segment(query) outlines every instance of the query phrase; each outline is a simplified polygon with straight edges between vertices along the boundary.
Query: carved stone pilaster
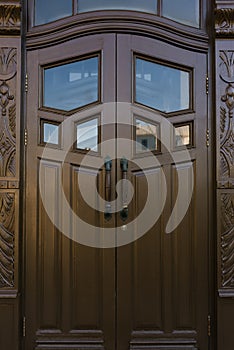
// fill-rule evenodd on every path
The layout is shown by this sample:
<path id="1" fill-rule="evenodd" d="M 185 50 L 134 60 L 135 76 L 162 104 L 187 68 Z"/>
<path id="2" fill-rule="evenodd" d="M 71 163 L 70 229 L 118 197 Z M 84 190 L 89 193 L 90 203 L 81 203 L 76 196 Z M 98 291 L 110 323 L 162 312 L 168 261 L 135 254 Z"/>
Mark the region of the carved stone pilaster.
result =
<path id="1" fill-rule="evenodd" d="M 224 193 L 220 195 L 221 205 L 221 237 L 220 241 L 221 263 L 221 288 L 234 289 L 234 193 Z"/>
<path id="2" fill-rule="evenodd" d="M 215 27 L 216 35 L 220 37 L 224 36 L 229 37 L 234 37 L 234 8 L 220 8 L 215 10 Z"/>
<path id="3" fill-rule="evenodd" d="M 14 252 L 15 230 L 15 197 L 14 193 L 10 193 L 4 192 L 6 193 L 0 193 L 0 288 L 10 288 L 14 287 L 14 269 L 15 257 Z"/>
<path id="4" fill-rule="evenodd" d="M 217 248 L 218 274 L 218 289 L 220 298 L 234 298 L 234 1 L 230 0 L 217 0 L 216 3 L 217 8 L 215 14 L 216 46 L 216 119 L 217 126 L 216 128 L 217 170 L 217 236 L 217 240 L 218 244 Z M 223 306 L 222 301 L 219 307 Z M 222 327 L 219 324 L 219 331 Z"/>
<path id="5" fill-rule="evenodd" d="M 16 194 L 18 190 L 12 192 L 12 188 L 18 188 L 18 171 L 16 171 L 16 158 L 18 133 L 16 116 L 17 104 L 19 102 L 16 97 L 18 96 L 17 91 L 19 84 L 17 81 L 18 74 L 17 69 L 17 59 L 18 49 L 15 47 L 10 47 L 0 46 L 0 189 L 0 276 L 0 289 L 3 290 L 15 289 L 15 274 L 17 263 L 15 255 L 18 230 L 16 226 L 16 212 L 18 213 L 15 203 Z"/>
<path id="6" fill-rule="evenodd" d="M 0 177 L 15 177 L 16 175 L 16 104 L 16 92 L 17 56 L 17 52 L 16 48 L 12 48 L 2 47 L 0 50 Z"/>
<path id="7" fill-rule="evenodd" d="M 218 188 L 234 188 L 234 122 L 233 118 L 234 106 L 234 51 L 225 50 L 221 50 L 219 53 L 219 85 L 220 89 L 219 96 L 219 128 L 218 132 L 220 137 L 219 140 L 220 144 L 219 145 L 220 155 L 218 163 Z"/>

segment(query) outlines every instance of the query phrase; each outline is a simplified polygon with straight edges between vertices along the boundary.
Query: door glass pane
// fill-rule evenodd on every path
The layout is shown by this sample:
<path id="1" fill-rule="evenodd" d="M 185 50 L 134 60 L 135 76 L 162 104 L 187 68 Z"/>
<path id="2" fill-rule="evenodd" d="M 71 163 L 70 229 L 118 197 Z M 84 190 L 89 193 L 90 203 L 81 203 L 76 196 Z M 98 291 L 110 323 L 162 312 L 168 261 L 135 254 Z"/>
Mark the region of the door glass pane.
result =
<path id="1" fill-rule="evenodd" d="M 98 150 L 98 120 L 99 119 L 95 118 L 88 121 L 81 123 L 77 124 L 76 129 L 77 127 L 77 147 L 78 149 L 91 150 L 97 152 Z"/>
<path id="2" fill-rule="evenodd" d="M 188 125 L 175 126 L 175 146 L 178 147 L 183 146 L 187 146 L 192 144 L 191 135 L 191 124 L 186 124 Z"/>
<path id="3" fill-rule="evenodd" d="M 89 0 L 78 0 L 78 12 L 85 12 L 97 10 L 123 9 L 124 10 L 133 10 L 146 12 L 155 13 L 156 15 L 157 9 L 157 0 L 149 0 L 145 1 L 139 0 L 127 0 L 129 1 L 123 0 L 95 0 L 97 1 Z"/>
<path id="4" fill-rule="evenodd" d="M 35 25 L 39 25 L 47 23 L 64 17 L 72 15 L 72 0 L 35 0 Z"/>
<path id="5" fill-rule="evenodd" d="M 190 106 L 190 96 L 189 92 L 190 78 L 189 72 L 170 67 L 150 61 L 136 58 L 135 77 L 135 102 L 148 106 L 166 113 L 188 109 Z"/>
<path id="6" fill-rule="evenodd" d="M 162 13 L 163 16 L 174 20 L 194 27 L 199 27 L 199 11 L 200 13 L 199 5 L 199 0 L 167 0 L 163 0 Z"/>
<path id="7" fill-rule="evenodd" d="M 158 125 L 152 124 L 147 122 L 140 119 L 136 119 L 136 153 L 140 153 L 141 152 L 158 150 Z"/>
<path id="8" fill-rule="evenodd" d="M 99 97 L 99 73 L 98 68 L 99 64 L 98 56 L 51 68 L 44 69 L 44 89 L 43 104 L 44 106 L 67 111 L 98 101 Z"/>
<path id="9" fill-rule="evenodd" d="M 54 124 L 45 122 L 43 122 L 42 125 L 43 128 L 42 133 L 43 136 L 42 143 L 49 143 L 57 145 L 59 144 L 59 126 L 58 124 Z"/>

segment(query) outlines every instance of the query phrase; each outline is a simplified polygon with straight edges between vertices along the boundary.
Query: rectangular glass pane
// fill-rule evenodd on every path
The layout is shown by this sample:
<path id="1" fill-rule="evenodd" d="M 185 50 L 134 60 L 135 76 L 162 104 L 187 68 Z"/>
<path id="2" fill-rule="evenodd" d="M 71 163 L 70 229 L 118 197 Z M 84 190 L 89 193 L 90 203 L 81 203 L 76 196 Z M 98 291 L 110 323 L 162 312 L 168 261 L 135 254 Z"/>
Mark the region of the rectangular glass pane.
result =
<path id="1" fill-rule="evenodd" d="M 145 1 L 139 0 L 127 0 L 129 1 L 123 0 L 95 0 L 97 1 L 89 0 L 77 0 L 78 2 L 78 12 L 85 12 L 99 10 L 111 10 L 115 9 L 132 10 L 147 12 L 152 13 L 157 13 L 157 0 L 149 0 Z"/>
<path id="2" fill-rule="evenodd" d="M 99 64 L 99 56 L 90 58 L 46 69 L 44 71 L 44 94 L 43 105 L 47 107 L 68 111 L 98 101 L 99 91 L 99 72 L 98 68 Z"/>
<path id="3" fill-rule="evenodd" d="M 199 27 L 200 17 L 199 12 L 200 14 L 199 2 L 201 1 L 197 0 L 163 0 L 162 13 L 163 16 L 174 20 L 181 23 L 195 27 Z"/>
<path id="4" fill-rule="evenodd" d="M 188 124 L 189 125 L 177 126 L 175 128 L 175 146 L 177 147 L 182 146 L 191 145 L 191 144 L 190 125 Z"/>
<path id="5" fill-rule="evenodd" d="M 153 151 L 158 149 L 157 143 L 158 135 L 158 126 L 154 124 L 149 123 L 140 119 L 136 119 L 136 153 L 150 151 L 148 150 Z"/>
<path id="6" fill-rule="evenodd" d="M 135 102 L 142 104 L 166 113 L 189 109 L 190 105 L 190 94 L 189 90 L 190 82 L 190 76 L 188 72 L 139 58 L 136 58 L 135 77 Z"/>
<path id="7" fill-rule="evenodd" d="M 58 19 L 72 15 L 72 0 L 35 0 L 35 18 L 34 25 L 41 25 Z"/>
<path id="8" fill-rule="evenodd" d="M 77 147 L 78 149 L 91 150 L 97 152 L 98 150 L 98 119 L 96 118 L 82 123 L 77 124 Z"/>
<path id="9" fill-rule="evenodd" d="M 44 122 L 42 125 L 43 127 L 42 135 L 43 133 L 43 138 L 42 142 L 45 143 L 49 143 L 57 145 L 59 144 L 59 127 L 57 124 L 53 124 Z"/>

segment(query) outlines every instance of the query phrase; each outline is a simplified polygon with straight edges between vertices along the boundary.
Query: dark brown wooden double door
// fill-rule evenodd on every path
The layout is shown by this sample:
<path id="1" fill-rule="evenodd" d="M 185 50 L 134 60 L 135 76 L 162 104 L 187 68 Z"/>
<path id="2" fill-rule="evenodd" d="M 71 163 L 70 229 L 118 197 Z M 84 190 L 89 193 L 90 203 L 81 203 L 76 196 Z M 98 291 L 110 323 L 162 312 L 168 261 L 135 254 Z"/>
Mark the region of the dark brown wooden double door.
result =
<path id="1" fill-rule="evenodd" d="M 26 330 L 25 349 L 77 349 L 135 350 L 146 349 L 208 349 L 207 318 L 209 313 L 208 238 L 206 125 L 207 121 L 206 68 L 206 58 L 204 54 L 192 52 L 152 39 L 128 35 L 105 34 L 81 38 L 52 47 L 28 52 L 27 61 L 29 80 L 29 89 L 27 97 L 27 119 L 28 137 L 27 156 L 26 225 L 25 304 Z M 45 108 L 42 103 L 43 87 L 42 68 L 82 57 L 89 57 L 95 54 L 99 57 L 99 102 L 68 114 L 54 108 Z M 137 63 L 144 65 L 144 61 L 174 70 L 184 72 L 179 75 L 180 84 L 172 87 L 181 90 L 181 107 L 170 108 L 170 102 L 166 102 L 164 111 L 158 112 L 151 106 L 144 106 L 140 99 L 142 89 L 153 79 L 150 72 L 138 69 Z M 77 129 L 81 123 L 97 119 L 96 136 L 100 145 L 94 152 L 77 148 Z M 59 140 L 58 145 L 44 145 L 42 129 L 46 123 L 60 126 L 58 134 Z M 111 215 L 105 216 L 106 207 L 101 205 L 102 199 L 113 200 Z M 116 184 L 126 176 L 133 187 L 120 183 L 117 197 Z M 105 168 L 104 162 L 108 155 L 113 160 L 111 169 Z M 121 160 L 124 156 L 128 162 L 128 168 L 121 167 Z M 121 206 L 128 205 L 128 216 Z M 144 211 L 148 210 L 140 220 L 136 220 Z M 154 144 L 149 146 L 153 135 Z M 129 193 L 133 195 L 132 200 L 128 199 Z M 84 224 L 79 225 L 79 217 Z M 168 228 L 168 221 L 173 229 Z"/>

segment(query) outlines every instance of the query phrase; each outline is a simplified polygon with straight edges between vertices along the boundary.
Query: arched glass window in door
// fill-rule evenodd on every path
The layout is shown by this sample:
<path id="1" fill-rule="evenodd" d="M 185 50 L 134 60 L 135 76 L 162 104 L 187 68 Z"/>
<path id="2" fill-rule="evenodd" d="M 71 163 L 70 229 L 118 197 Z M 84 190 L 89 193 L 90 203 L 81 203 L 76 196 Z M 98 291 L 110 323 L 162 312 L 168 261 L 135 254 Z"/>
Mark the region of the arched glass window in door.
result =
<path id="1" fill-rule="evenodd" d="M 153 13 L 173 20 L 187 25 L 195 27 L 199 27 L 200 23 L 200 0 L 161 0 L 160 2 L 157 0 L 149 0 L 145 1 L 139 0 L 94 0 L 77 0 L 78 11 L 79 13 L 84 12 L 100 10 L 112 10 L 114 9 L 131 10 Z"/>
<path id="2" fill-rule="evenodd" d="M 129 10 L 133 10 L 152 13 L 157 13 L 157 0 L 149 0 L 145 1 L 139 0 L 127 0 L 129 1 L 123 0 L 78 0 L 78 12 L 85 12 L 99 10 L 111 10 L 116 9 Z"/>
<path id="3" fill-rule="evenodd" d="M 39 25 L 48 23 L 65 17 L 70 16 L 73 14 L 73 1 L 71 0 L 35 0 L 35 4 L 34 23 L 35 25 Z"/>
<path id="4" fill-rule="evenodd" d="M 62 0 L 34 0 L 34 25 L 42 25 L 65 17 L 74 15 L 77 13 L 81 13 L 102 10 L 131 10 L 149 13 L 168 18 L 173 20 L 190 26 L 199 28 L 200 24 L 200 4 L 201 0 L 145 0 L 147 1 L 139 0 Z"/>
<path id="5" fill-rule="evenodd" d="M 199 0 L 167 0 L 163 0 L 162 5 L 162 16 L 166 17 L 175 21 L 180 22 L 187 25 L 195 27 L 199 27 L 200 17 L 200 11 Z"/>

